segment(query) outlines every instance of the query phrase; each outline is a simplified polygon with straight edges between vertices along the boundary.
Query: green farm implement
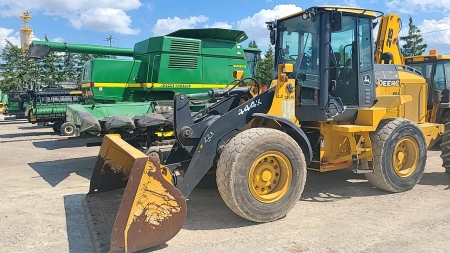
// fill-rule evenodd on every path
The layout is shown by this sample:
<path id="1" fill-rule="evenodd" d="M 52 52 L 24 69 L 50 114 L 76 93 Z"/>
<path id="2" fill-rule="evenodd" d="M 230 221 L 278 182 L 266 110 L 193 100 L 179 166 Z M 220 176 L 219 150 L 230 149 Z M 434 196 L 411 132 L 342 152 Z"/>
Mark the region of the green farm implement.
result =
<path id="1" fill-rule="evenodd" d="M 239 72 L 245 78 L 255 78 L 256 62 L 260 53 L 259 49 L 244 49 L 240 43 L 248 38 L 244 31 L 212 28 L 210 29 L 183 29 L 163 36 L 153 37 L 136 43 L 133 49 L 106 47 L 84 44 L 75 44 L 35 41 L 30 45 L 29 58 L 42 58 L 51 51 L 113 55 L 132 58 L 119 59 L 103 58 L 95 58 L 85 63 L 82 74 L 81 91 L 84 99 L 83 103 L 67 105 L 66 114 L 66 121 L 61 128 L 62 133 L 68 135 L 80 135 L 91 134 L 96 136 L 108 133 L 118 133 L 131 139 L 138 139 L 148 146 L 160 137 L 173 135 L 171 117 L 173 110 L 173 98 L 176 92 L 191 93 L 204 93 L 204 97 L 199 97 L 190 103 L 190 111 L 196 112 L 208 106 L 210 102 L 207 92 L 214 88 L 223 88 L 236 84 L 228 82 Z M 63 126 L 67 126 L 72 131 L 66 131 Z"/>
<path id="2" fill-rule="evenodd" d="M 1 92 L 1 89 L 0 91 L 0 112 L 2 112 L 3 114 L 3 112 L 6 108 L 7 100 L 8 102 L 7 95 L 7 94 Z"/>
<path id="3" fill-rule="evenodd" d="M 27 91 L 11 91 L 4 95 L 6 95 L 7 96 L 2 95 L 2 100 L 6 102 L 4 102 L 3 111 L 3 115 L 8 116 L 14 116 L 17 118 L 21 118 L 25 115 L 24 110 L 25 112 L 25 107 L 28 103 L 26 92 Z"/>
<path id="4" fill-rule="evenodd" d="M 60 128 L 66 119 L 66 111 L 67 105 L 82 103 L 83 97 L 80 90 L 66 89 L 49 89 L 51 90 L 37 91 L 38 92 L 30 91 L 27 92 L 28 101 L 29 101 L 25 107 L 25 115 L 28 119 L 28 122 L 33 124 L 40 123 L 53 123 L 53 130 L 56 132 L 60 132 Z"/>

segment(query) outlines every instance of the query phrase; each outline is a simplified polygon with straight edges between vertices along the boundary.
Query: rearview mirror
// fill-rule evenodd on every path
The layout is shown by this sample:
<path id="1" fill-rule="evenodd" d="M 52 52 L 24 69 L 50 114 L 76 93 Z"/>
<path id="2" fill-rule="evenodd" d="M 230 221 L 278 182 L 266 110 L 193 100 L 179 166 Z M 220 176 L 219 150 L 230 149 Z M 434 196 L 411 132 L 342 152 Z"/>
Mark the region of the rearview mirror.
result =
<path id="1" fill-rule="evenodd" d="M 275 29 L 277 25 L 276 19 L 275 21 L 266 22 L 267 26 L 267 29 L 270 30 L 270 43 L 273 45 L 275 45 L 276 36 Z"/>
<path id="2" fill-rule="evenodd" d="M 342 30 L 342 12 L 340 12 L 334 11 L 336 12 L 332 12 L 331 17 L 331 31 L 333 32 Z"/>

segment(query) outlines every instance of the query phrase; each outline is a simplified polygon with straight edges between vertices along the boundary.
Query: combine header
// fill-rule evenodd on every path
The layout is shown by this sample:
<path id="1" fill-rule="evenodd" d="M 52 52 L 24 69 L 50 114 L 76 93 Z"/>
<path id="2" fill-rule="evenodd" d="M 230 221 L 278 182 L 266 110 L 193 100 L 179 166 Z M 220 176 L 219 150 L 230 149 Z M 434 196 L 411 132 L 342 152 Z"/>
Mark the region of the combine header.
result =
<path id="1" fill-rule="evenodd" d="M 61 126 L 66 121 L 66 106 L 72 104 L 80 104 L 83 100 L 82 93 L 80 90 L 68 89 L 46 89 L 42 91 L 28 91 L 27 94 L 28 102 L 24 109 L 25 115 L 28 119 L 28 122 L 34 124 L 44 122 L 49 122 L 53 123 L 53 130 L 59 133 Z"/>

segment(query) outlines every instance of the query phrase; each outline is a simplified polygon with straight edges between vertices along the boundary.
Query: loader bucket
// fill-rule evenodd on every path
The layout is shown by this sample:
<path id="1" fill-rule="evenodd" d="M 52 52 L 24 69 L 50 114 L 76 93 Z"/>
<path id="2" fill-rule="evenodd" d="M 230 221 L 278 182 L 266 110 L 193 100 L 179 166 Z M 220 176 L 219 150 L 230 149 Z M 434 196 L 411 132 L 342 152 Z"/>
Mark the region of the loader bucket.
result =
<path id="1" fill-rule="evenodd" d="M 180 230 L 183 225 L 187 212 L 186 200 L 180 191 L 172 184 L 171 173 L 161 165 L 158 156 L 147 156 L 121 139 L 119 135 L 106 135 L 103 140 L 91 179 L 89 192 L 86 196 L 83 204 L 85 211 L 85 215 L 93 243 L 96 252 L 134 252 L 163 244 L 175 236 Z"/>

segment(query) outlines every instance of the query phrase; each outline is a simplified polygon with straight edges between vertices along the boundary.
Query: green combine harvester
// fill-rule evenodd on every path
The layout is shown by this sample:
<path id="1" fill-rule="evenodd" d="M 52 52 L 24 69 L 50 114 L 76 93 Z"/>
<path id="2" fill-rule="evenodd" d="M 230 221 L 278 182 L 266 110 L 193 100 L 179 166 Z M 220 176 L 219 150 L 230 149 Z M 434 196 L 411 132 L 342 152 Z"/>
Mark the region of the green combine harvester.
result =
<path id="1" fill-rule="evenodd" d="M 153 37 L 136 43 L 133 49 L 107 47 L 84 44 L 75 44 L 35 41 L 29 47 L 29 58 L 41 58 L 52 52 L 66 52 L 111 55 L 126 57 L 133 57 L 124 59 L 96 58 L 85 63 L 81 79 L 81 90 L 84 103 L 67 105 L 66 120 L 61 127 L 61 132 L 65 135 L 74 135 L 118 133 L 125 139 L 145 136 L 147 145 L 157 137 L 172 136 L 171 119 L 174 93 L 181 92 L 188 94 L 205 92 L 205 97 L 200 97 L 189 105 L 193 113 L 209 106 L 207 92 L 214 88 L 225 88 L 233 78 L 233 71 L 243 71 L 243 78 L 255 78 L 256 63 L 260 53 L 259 49 L 244 49 L 240 43 L 248 38 L 244 31 L 214 28 L 207 29 L 183 29 L 163 36 Z"/>

